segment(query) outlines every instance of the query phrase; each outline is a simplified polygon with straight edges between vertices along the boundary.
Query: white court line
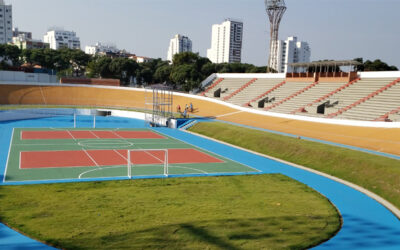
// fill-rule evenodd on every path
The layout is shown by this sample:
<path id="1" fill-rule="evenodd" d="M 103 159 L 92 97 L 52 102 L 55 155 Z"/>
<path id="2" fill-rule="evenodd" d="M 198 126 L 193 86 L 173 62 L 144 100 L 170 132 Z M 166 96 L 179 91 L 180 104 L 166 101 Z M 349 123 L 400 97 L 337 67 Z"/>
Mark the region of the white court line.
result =
<path id="1" fill-rule="evenodd" d="M 76 141 L 76 139 L 69 130 L 64 130 L 67 131 L 72 138 L 72 139 Z"/>
<path id="2" fill-rule="evenodd" d="M 10 155 L 12 145 L 14 133 L 14 127 L 12 130 L 11 138 L 9 144 L 9 149 L 7 158 L 5 170 L 3 176 L 3 182 L 5 182 L 6 176 L 6 174 L 8 166 Z"/>
<path id="3" fill-rule="evenodd" d="M 78 179 L 81 179 L 82 175 L 84 175 L 88 173 L 101 170 L 106 169 L 120 168 L 124 167 L 122 168 L 125 168 L 125 166 L 114 166 L 110 167 L 101 167 L 94 169 L 89 170 L 81 173 L 78 177 Z M 111 178 L 116 178 L 114 177 L 108 177 Z M 95 178 L 99 178 L 97 177 L 92 177 Z M 99 177 L 102 178 L 104 177 Z M 91 178 L 86 178 L 89 179 Z M 124 175 L 123 177 L 125 177 Z M 105 178 L 107 178 L 106 176 Z"/>
<path id="4" fill-rule="evenodd" d="M 122 139 L 127 139 L 123 137 L 116 133 L 115 131 L 110 131 L 117 136 Z"/>
<path id="5" fill-rule="evenodd" d="M 96 166 L 99 167 L 99 165 L 90 155 L 83 147 L 83 150 L 92 161 L 94 163 L 95 163 Z"/>
<path id="6" fill-rule="evenodd" d="M 209 174 L 209 173 L 203 170 L 198 169 L 194 168 L 187 167 L 181 166 L 171 166 L 173 165 L 167 167 L 172 168 L 177 168 L 188 169 L 200 172 L 200 173 Z M 188 174 L 190 174 L 189 172 Z"/>
<path id="7" fill-rule="evenodd" d="M 124 159 L 127 161 L 128 161 L 128 159 L 118 152 L 118 151 L 114 149 L 113 151 L 117 153 L 119 155 Z"/>
<path id="8" fill-rule="evenodd" d="M 93 134 L 96 138 L 100 139 L 101 138 L 94 133 L 92 132 L 94 131 L 88 130 L 91 134 Z"/>
<path id="9" fill-rule="evenodd" d="M 148 152 L 144 151 L 144 152 L 148 154 L 154 158 L 160 161 L 161 164 L 163 161 L 164 160 L 162 160 L 157 157 L 153 155 Z M 161 150 L 159 151 L 163 151 L 163 152 L 165 151 Z"/>

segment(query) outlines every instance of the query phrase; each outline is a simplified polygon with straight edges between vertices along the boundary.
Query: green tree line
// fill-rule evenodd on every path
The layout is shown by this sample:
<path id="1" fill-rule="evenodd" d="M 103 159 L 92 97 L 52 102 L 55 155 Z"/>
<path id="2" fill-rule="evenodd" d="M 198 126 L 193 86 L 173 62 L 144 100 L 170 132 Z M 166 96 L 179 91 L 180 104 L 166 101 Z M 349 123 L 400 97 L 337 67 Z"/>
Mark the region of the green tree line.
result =
<path id="1" fill-rule="evenodd" d="M 123 84 L 128 84 L 133 80 L 140 85 L 144 85 L 158 83 L 165 83 L 177 89 L 188 91 L 198 88 L 203 80 L 213 73 L 262 73 L 267 72 L 267 66 L 259 67 L 251 64 L 237 63 L 224 63 L 216 64 L 211 62 L 208 58 L 202 57 L 195 53 L 189 52 L 180 53 L 174 56 L 172 64 L 159 58 L 143 63 L 137 63 L 136 61 L 126 58 L 112 58 L 104 56 L 94 56 L 88 55 L 80 50 L 63 48 L 58 50 L 46 49 L 21 49 L 13 45 L 0 44 L 0 70 L 6 70 L 11 68 L 20 67 L 24 64 L 31 65 L 40 65 L 42 68 L 55 71 L 59 77 L 66 76 L 101 78 L 109 78 L 120 79 Z M 356 68 L 360 71 L 370 71 L 399 70 L 394 66 L 390 66 L 379 60 L 363 62 L 363 58 L 356 58 L 363 64 Z"/>

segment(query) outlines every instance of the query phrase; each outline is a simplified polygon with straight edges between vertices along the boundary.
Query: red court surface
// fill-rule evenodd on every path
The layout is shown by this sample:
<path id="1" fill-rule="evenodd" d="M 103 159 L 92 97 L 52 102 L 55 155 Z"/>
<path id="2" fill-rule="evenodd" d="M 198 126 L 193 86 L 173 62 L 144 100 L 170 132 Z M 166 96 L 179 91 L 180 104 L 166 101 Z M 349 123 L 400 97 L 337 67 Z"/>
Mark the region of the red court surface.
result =
<path id="1" fill-rule="evenodd" d="M 88 131 L 66 130 L 56 131 L 50 130 L 48 131 L 21 131 L 21 139 L 37 140 L 42 139 L 165 139 L 165 137 L 151 131 L 104 131 L 94 130 Z"/>
<path id="2" fill-rule="evenodd" d="M 46 168 L 69 167 L 89 167 L 104 166 L 127 165 L 127 150 L 78 150 L 74 151 L 37 151 L 21 152 L 20 157 L 20 168 L 23 169 Z M 222 163 L 224 161 L 202 152 L 195 149 L 168 149 L 168 164 L 179 164 L 210 163 Z M 165 151 L 161 150 L 157 151 L 147 150 L 149 151 L 131 151 L 131 156 L 130 154 L 132 164 L 162 164 L 164 161 Z"/>

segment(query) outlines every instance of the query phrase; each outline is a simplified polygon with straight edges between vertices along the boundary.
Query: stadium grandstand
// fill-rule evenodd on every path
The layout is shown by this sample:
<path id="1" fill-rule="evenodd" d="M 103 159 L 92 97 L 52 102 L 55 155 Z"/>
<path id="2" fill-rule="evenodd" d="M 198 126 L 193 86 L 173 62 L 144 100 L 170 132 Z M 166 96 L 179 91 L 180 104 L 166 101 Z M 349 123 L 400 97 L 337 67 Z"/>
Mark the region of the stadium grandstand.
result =
<path id="1" fill-rule="evenodd" d="M 270 74 L 216 74 L 213 79 L 204 85 L 204 90 L 199 94 L 208 97 L 213 98 L 233 104 L 270 112 L 331 119 L 331 118 L 351 120 L 370 121 L 399 121 L 399 117 L 400 75 L 399 71 L 391 72 L 357 72 L 351 71 L 347 72 L 339 71 L 340 67 L 348 67 L 350 70 L 359 63 L 355 61 L 327 61 L 329 62 L 295 63 L 290 66 L 297 68 L 303 68 L 309 71 L 304 73 Z"/>

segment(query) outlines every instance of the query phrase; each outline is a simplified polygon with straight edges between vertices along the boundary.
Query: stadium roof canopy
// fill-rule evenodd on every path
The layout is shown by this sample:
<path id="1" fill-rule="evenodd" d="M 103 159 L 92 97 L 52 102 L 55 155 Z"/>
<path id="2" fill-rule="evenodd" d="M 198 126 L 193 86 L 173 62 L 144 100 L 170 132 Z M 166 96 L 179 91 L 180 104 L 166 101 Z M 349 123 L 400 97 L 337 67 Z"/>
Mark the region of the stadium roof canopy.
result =
<path id="1" fill-rule="evenodd" d="M 351 60 L 343 60 L 337 61 L 331 60 L 333 61 L 317 61 L 306 63 L 290 63 L 289 66 L 294 67 L 304 67 L 302 68 L 311 67 L 332 66 L 352 66 L 361 65 L 361 63 L 357 61 Z"/>

